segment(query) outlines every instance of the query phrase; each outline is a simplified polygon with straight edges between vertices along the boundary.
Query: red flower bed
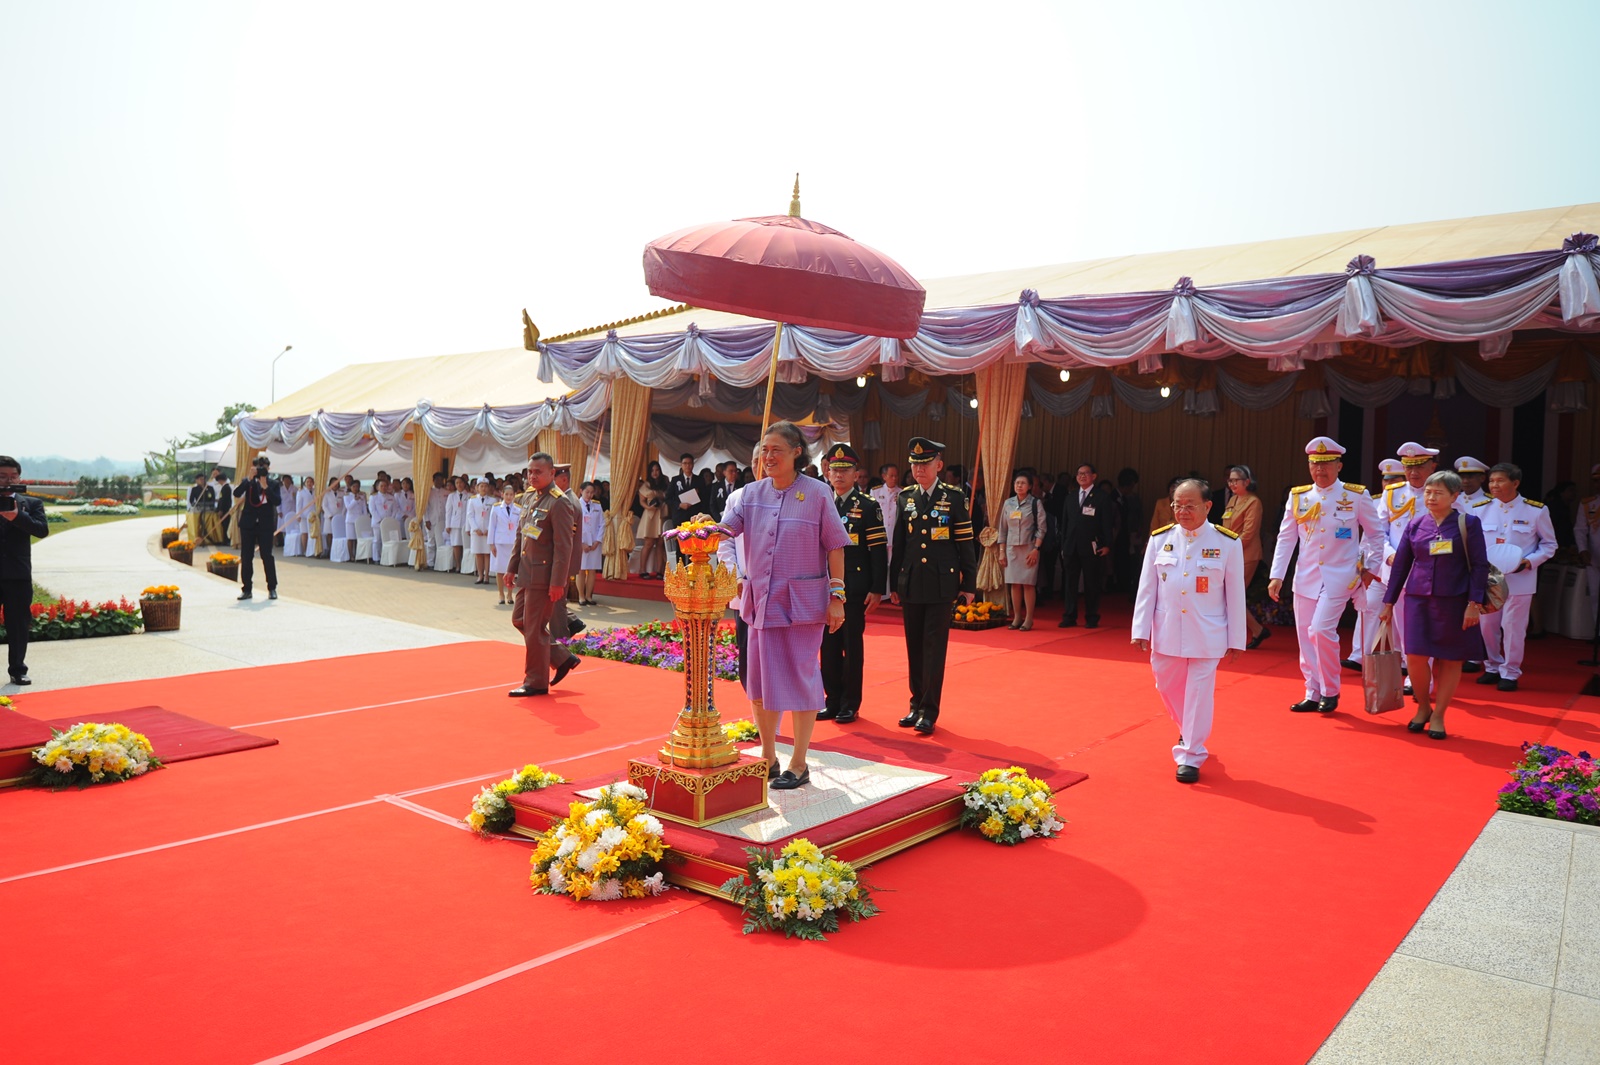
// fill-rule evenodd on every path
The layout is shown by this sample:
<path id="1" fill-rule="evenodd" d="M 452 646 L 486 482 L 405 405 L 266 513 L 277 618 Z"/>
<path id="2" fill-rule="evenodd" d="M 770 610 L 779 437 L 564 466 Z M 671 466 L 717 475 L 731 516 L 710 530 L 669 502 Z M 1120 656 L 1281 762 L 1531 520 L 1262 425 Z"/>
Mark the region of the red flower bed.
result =
<path id="1" fill-rule="evenodd" d="M 94 605 L 87 601 L 64 600 L 54 604 L 32 604 L 29 640 L 49 640 L 130 634 L 136 631 L 142 622 L 142 616 L 138 606 L 123 598 Z M 0 624 L 0 639 L 4 639 L 4 626 Z M 6 620 L 0 613 L 0 621 Z"/>

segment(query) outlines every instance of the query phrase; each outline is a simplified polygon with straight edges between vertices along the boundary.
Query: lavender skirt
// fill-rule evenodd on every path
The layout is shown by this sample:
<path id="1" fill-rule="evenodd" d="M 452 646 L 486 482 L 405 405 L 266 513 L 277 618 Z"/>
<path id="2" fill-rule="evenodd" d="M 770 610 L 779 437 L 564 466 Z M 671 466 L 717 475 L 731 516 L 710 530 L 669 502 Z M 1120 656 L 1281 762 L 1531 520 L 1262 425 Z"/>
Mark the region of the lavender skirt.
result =
<path id="1" fill-rule="evenodd" d="M 776 712 L 789 711 L 817 712 L 825 706 L 825 693 L 822 681 L 819 653 L 824 625 L 795 625 L 762 629 L 751 627 L 748 632 L 746 694 L 752 701 L 761 700 L 764 710 Z"/>
<path id="2" fill-rule="evenodd" d="M 1403 641 L 1405 653 L 1456 661 L 1483 661 L 1486 657 L 1481 627 L 1461 628 L 1468 599 L 1467 595 L 1453 596 L 1414 595 L 1407 593 L 1403 599 L 1404 620 Z"/>

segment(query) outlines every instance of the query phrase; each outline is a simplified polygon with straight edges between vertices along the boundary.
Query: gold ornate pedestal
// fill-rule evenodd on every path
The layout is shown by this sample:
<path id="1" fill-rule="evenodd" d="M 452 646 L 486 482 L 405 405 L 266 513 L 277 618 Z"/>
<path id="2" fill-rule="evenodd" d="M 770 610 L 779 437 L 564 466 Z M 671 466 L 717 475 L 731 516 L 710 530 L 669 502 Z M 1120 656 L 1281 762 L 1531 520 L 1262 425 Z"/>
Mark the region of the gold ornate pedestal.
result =
<path id="1" fill-rule="evenodd" d="M 721 536 L 696 523 L 678 531 L 679 566 L 665 574 L 664 589 L 683 628 L 685 651 L 685 702 L 670 737 L 658 753 L 658 764 L 640 760 L 629 761 L 629 780 L 649 794 L 652 810 L 658 816 L 698 827 L 767 806 L 765 760 L 740 754 L 723 734 L 713 692 L 712 642 L 717 624 L 736 590 L 736 574 L 716 562 L 714 555 Z"/>

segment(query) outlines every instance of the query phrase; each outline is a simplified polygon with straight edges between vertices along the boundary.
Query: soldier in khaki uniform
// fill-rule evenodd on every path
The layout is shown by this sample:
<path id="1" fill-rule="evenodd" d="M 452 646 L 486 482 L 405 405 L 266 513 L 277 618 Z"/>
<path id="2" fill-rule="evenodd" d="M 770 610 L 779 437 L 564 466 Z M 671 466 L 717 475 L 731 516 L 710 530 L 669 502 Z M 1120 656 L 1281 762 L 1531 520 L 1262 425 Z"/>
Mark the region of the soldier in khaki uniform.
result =
<path id="1" fill-rule="evenodd" d="M 524 636 L 526 651 L 524 684 L 508 693 L 515 698 L 547 695 L 549 686 L 562 680 L 582 660 L 552 638 L 549 629 L 552 612 L 566 596 L 568 577 L 579 560 L 577 542 L 581 515 L 571 497 L 553 484 L 554 459 L 542 452 L 530 456 L 527 469 L 528 490 L 519 500 L 523 510 L 515 546 L 508 568 L 516 588 L 513 623 Z M 548 672 L 554 663 L 554 678 Z"/>

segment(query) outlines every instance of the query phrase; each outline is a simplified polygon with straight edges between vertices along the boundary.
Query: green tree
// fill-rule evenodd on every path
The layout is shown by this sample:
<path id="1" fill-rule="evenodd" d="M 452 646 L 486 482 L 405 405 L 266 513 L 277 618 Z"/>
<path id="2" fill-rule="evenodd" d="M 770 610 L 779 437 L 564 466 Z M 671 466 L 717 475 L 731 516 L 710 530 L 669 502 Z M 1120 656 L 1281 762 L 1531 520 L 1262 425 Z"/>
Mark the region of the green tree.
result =
<path id="1" fill-rule="evenodd" d="M 216 424 L 215 431 L 205 439 L 214 439 L 218 436 L 234 432 L 233 418 L 237 415 L 252 413 L 259 409 L 254 405 L 246 402 L 227 405 Z"/>

